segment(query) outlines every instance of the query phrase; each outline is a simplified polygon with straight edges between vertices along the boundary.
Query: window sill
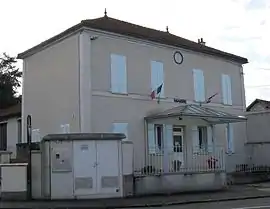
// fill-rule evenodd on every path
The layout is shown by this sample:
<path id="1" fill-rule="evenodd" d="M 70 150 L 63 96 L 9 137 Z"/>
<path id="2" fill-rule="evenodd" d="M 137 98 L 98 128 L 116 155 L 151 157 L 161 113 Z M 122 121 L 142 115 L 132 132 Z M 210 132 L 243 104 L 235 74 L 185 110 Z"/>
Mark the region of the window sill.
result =
<path id="1" fill-rule="evenodd" d="M 222 105 L 227 106 L 233 106 L 233 104 L 228 104 L 222 103 Z"/>
<path id="2" fill-rule="evenodd" d="M 121 95 L 128 96 L 128 93 L 123 93 L 110 91 L 111 94 L 117 95 Z"/>

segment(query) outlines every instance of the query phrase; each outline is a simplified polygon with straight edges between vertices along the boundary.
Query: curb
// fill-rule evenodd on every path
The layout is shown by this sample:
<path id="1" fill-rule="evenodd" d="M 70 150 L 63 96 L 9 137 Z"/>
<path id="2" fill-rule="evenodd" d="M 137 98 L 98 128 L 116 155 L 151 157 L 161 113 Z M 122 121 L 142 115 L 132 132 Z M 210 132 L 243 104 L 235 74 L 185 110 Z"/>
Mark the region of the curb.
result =
<path id="1" fill-rule="evenodd" d="M 265 195 L 247 196 L 237 197 L 227 198 L 213 199 L 197 200 L 183 201 L 179 201 L 163 203 L 143 204 L 120 206 L 111 206 L 105 207 L 107 206 L 101 207 L 103 206 L 94 207 L 92 208 L 97 208 L 102 209 L 100 208 L 107 209 L 126 208 L 133 208 L 152 207 L 157 207 L 168 206 L 179 205 L 192 204 L 201 203 L 220 202 L 224 202 L 229 201 L 240 200 L 253 199 L 266 198 L 270 197 L 270 193 L 269 195 Z M 57 209 L 61 209 L 59 208 L 54 208 Z M 91 208 L 91 205 L 90 207 L 87 208 Z M 83 207 L 81 208 L 86 208 L 84 207 Z"/>
<path id="2" fill-rule="evenodd" d="M 37 208 L 42 209 L 40 208 L 60 209 L 87 209 L 85 208 L 92 209 L 107 209 L 126 208 L 134 208 L 153 207 L 160 207 L 167 206 L 180 205 L 184 205 L 200 203 L 201 203 L 222 202 L 240 200 L 254 199 L 265 198 L 270 198 L 270 193 L 269 195 L 265 195 L 247 196 L 243 196 L 227 198 L 211 199 L 183 201 L 166 202 L 160 203 L 141 204 L 125 205 L 113 205 L 109 206 L 103 205 L 97 206 L 99 205 L 93 206 L 95 205 L 73 206 L 61 206 L 63 205 L 55 206 L 50 206 L 50 203 L 46 206 L 42 205 L 43 206 L 33 205 L 29 207 L 25 206 L 19 208 Z M 19 207 L 15 207 L 13 208 L 17 208 Z M 0 208 L 2 208 L 1 205 Z"/>

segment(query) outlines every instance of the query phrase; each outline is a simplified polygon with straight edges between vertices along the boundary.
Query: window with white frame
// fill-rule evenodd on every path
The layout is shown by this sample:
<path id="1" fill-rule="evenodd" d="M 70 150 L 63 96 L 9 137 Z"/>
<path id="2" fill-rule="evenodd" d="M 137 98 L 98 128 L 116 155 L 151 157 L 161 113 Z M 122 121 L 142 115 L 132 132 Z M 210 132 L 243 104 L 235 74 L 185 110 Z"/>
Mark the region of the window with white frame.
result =
<path id="1" fill-rule="evenodd" d="M 199 148 L 201 151 L 207 151 L 208 149 L 208 143 L 207 128 L 206 126 L 198 126 L 198 130 Z"/>
<path id="2" fill-rule="evenodd" d="M 232 105 L 232 96 L 231 83 L 231 79 L 229 75 L 222 74 L 222 92 L 223 104 L 230 105 Z"/>
<path id="3" fill-rule="evenodd" d="M 205 101 L 205 90 L 204 75 L 202 70 L 198 69 L 194 69 L 193 72 L 194 88 L 194 93 L 195 101 L 197 102 L 201 102 Z"/>
<path id="4" fill-rule="evenodd" d="M 127 76 L 126 61 L 126 57 L 122 55 L 115 54 L 111 54 L 111 92 L 114 93 L 126 94 L 127 92 Z"/>

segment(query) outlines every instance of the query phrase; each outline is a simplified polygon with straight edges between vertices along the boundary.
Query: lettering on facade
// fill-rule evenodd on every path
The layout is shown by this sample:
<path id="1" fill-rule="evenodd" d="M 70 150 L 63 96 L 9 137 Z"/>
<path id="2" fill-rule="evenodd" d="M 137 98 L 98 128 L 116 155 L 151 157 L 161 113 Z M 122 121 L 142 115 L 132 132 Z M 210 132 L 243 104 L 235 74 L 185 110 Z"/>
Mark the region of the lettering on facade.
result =
<path id="1" fill-rule="evenodd" d="M 174 98 L 174 102 L 179 103 L 186 104 L 188 102 L 184 99 L 182 99 Z"/>

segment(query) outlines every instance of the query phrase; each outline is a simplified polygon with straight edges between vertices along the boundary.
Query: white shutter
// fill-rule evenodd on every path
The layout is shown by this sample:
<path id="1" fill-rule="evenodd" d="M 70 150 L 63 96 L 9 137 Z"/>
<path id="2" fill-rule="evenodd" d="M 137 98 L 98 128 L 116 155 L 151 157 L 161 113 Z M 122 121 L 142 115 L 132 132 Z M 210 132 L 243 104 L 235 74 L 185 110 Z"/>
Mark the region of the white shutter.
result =
<path id="1" fill-rule="evenodd" d="M 164 139 L 165 143 L 165 147 L 168 151 L 169 152 L 173 152 L 174 148 L 173 139 L 173 126 L 171 125 L 166 125 L 164 126 L 165 128 L 165 133 L 164 131 L 165 135 Z"/>
<path id="2" fill-rule="evenodd" d="M 159 62 L 158 62 L 157 66 L 158 72 L 158 84 L 157 88 L 158 87 L 162 84 L 163 84 L 160 95 L 160 97 L 164 97 L 164 76 L 163 63 Z"/>
<path id="3" fill-rule="evenodd" d="M 111 90 L 113 93 L 117 93 L 119 91 L 118 88 L 118 80 L 117 75 L 118 77 L 117 68 L 117 56 L 113 54 L 111 54 Z"/>
<path id="4" fill-rule="evenodd" d="M 157 89 L 161 84 L 163 84 L 160 95 L 160 97 L 164 97 L 164 73 L 163 64 L 162 62 L 152 61 L 151 62 L 151 89 L 152 91 Z"/>
<path id="5" fill-rule="evenodd" d="M 198 153 L 199 151 L 199 136 L 198 127 L 196 126 L 192 126 L 191 131 L 192 129 L 192 142 L 193 146 L 192 147 L 193 153 Z"/>
<path id="6" fill-rule="evenodd" d="M 232 124 L 227 124 L 226 131 L 227 135 L 226 133 L 227 137 L 227 152 L 230 153 L 234 153 L 234 133 Z"/>
<path id="7" fill-rule="evenodd" d="M 173 151 L 173 126 L 171 125 L 164 125 L 164 138 L 163 136 L 164 144 L 164 158 L 163 163 L 164 173 L 169 172 L 170 167 L 169 163 L 170 157 L 170 153 L 174 152 Z"/>
<path id="8" fill-rule="evenodd" d="M 156 152 L 155 136 L 154 124 L 148 124 L 148 150 L 149 154 L 157 153 Z"/>
<path id="9" fill-rule="evenodd" d="M 200 72 L 199 75 L 200 80 L 199 78 L 200 93 L 200 101 L 205 101 L 205 88 L 204 79 L 204 75 L 202 70 L 198 71 Z"/>
<path id="10" fill-rule="evenodd" d="M 202 70 L 194 69 L 193 72 L 194 87 L 194 91 L 195 101 L 200 102 L 205 101 L 205 92 L 204 77 L 203 72 Z"/>
<path id="11" fill-rule="evenodd" d="M 193 71 L 193 75 L 194 89 L 194 95 L 195 101 L 200 101 L 200 96 L 199 92 L 200 92 L 199 88 L 199 84 L 198 79 L 199 79 L 198 75 L 197 70 L 194 69 Z"/>
<path id="12" fill-rule="evenodd" d="M 231 85 L 231 79 L 229 75 L 227 75 L 227 80 L 226 78 L 227 83 L 226 81 L 227 89 L 227 104 L 232 105 L 232 92 L 231 88 L 232 90 Z"/>
<path id="13" fill-rule="evenodd" d="M 207 144 L 208 147 L 207 148 L 208 152 L 212 152 L 213 150 L 213 126 L 207 126 L 207 138 L 208 146 Z"/>
<path id="14" fill-rule="evenodd" d="M 113 126 L 113 133 L 121 133 L 125 134 L 126 138 L 123 140 L 127 141 L 128 139 L 128 123 L 114 123 Z"/>
<path id="15" fill-rule="evenodd" d="M 158 86 L 158 72 L 156 67 L 156 63 L 155 61 L 151 61 L 151 89 L 152 91 L 156 90 L 156 89 Z"/>
<path id="16" fill-rule="evenodd" d="M 222 74 L 222 92 L 223 104 L 228 104 L 228 95 L 227 80 L 227 75 L 223 74 Z"/>

